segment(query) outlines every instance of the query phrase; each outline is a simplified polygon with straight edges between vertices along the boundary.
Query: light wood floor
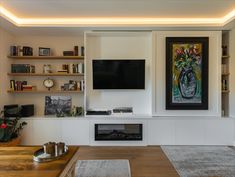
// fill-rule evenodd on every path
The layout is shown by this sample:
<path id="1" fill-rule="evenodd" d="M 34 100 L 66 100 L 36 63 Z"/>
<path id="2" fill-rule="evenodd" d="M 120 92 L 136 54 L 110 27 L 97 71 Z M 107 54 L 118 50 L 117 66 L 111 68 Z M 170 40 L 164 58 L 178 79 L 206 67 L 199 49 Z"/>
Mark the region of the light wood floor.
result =
<path id="1" fill-rule="evenodd" d="M 108 159 L 129 159 L 131 168 L 131 171 L 132 177 L 179 177 L 179 176 L 170 162 L 159 146 L 152 146 L 150 147 L 80 147 L 79 152 L 80 152 L 79 159 L 82 160 Z"/>

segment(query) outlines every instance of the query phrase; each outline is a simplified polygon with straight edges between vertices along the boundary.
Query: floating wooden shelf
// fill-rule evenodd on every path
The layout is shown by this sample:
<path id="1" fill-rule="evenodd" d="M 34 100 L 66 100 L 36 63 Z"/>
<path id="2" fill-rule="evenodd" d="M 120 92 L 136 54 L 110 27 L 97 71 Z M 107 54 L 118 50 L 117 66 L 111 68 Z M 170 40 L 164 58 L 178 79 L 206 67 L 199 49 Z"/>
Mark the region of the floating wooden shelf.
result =
<path id="1" fill-rule="evenodd" d="M 229 93 L 231 91 L 227 90 L 222 90 L 222 93 Z"/>
<path id="2" fill-rule="evenodd" d="M 84 74 L 78 73 L 8 73 L 9 76 L 84 76 Z"/>
<path id="3" fill-rule="evenodd" d="M 40 60 L 52 60 L 50 59 L 57 60 L 62 60 L 66 59 L 75 60 L 84 60 L 84 56 L 8 56 L 8 58 L 15 59 L 20 59 L 24 60 L 28 59 L 33 60 L 33 59 Z"/>
<path id="4" fill-rule="evenodd" d="M 82 93 L 84 92 L 79 90 L 73 91 L 68 91 L 54 90 L 49 91 L 47 90 L 36 90 L 28 91 L 22 90 L 24 91 L 17 91 L 9 90 L 6 92 L 11 93 Z"/>
<path id="5" fill-rule="evenodd" d="M 222 76 L 226 76 L 230 75 L 230 73 L 222 73 Z"/>
<path id="6" fill-rule="evenodd" d="M 223 58 L 229 58 L 231 56 L 225 55 L 223 56 L 221 57 Z"/>

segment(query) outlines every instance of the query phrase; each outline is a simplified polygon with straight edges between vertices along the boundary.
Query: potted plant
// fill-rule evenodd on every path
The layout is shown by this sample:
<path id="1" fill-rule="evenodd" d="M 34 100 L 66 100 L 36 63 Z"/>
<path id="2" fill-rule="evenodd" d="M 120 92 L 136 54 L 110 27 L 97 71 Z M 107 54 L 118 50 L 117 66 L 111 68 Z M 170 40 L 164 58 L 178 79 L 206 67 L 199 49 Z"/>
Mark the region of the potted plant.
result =
<path id="1" fill-rule="evenodd" d="M 15 117 L 5 117 L 4 115 L 4 111 L 1 111 L 0 114 L 0 146 L 15 146 L 19 144 L 20 142 L 20 133 L 23 128 L 27 123 L 25 122 L 19 122 L 20 118 L 21 118 L 19 112 L 21 111 L 18 109 L 14 109 L 16 110 L 10 110 L 15 112 L 17 116 Z"/>

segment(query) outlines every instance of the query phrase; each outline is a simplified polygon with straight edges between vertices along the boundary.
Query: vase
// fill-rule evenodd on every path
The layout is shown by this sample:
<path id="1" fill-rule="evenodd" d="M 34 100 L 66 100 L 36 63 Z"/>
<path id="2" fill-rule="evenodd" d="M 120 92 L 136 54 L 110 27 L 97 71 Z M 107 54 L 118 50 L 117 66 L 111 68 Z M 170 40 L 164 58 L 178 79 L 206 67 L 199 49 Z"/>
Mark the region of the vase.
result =
<path id="1" fill-rule="evenodd" d="M 11 141 L 4 142 L 0 142 L 0 147 L 5 147 L 14 146 L 18 146 L 20 144 L 20 140 L 21 140 L 20 136 L 19 136 L 15 138 L 10 140 Z"/>
<path id="2" fill-rule="evenodd" d="M 195 96 L 197 89 L 197 82 L 196 75 L 192 68 L 193 67 L 188 67 L 190 68 L 183 68 L 181 71 L 179 76 L 178 83 L 179 90 L 181 94 L 182 98 L 189 99 L 193 98 Z"/>

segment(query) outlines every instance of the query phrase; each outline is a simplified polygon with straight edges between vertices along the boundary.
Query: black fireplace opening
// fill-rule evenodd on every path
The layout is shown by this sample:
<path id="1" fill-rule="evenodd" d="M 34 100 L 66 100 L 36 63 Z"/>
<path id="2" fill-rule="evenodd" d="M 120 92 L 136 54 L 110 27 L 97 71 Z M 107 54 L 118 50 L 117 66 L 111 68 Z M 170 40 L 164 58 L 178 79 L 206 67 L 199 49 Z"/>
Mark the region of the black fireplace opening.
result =
<path id="1" fill-rule="evenodd" d="M 141 124 L 95 124 L 95 140 L 98 141 L 116 141 L 114 140 L 121 141 L 142 141 L 143 139 L 143 125 Z"/>

